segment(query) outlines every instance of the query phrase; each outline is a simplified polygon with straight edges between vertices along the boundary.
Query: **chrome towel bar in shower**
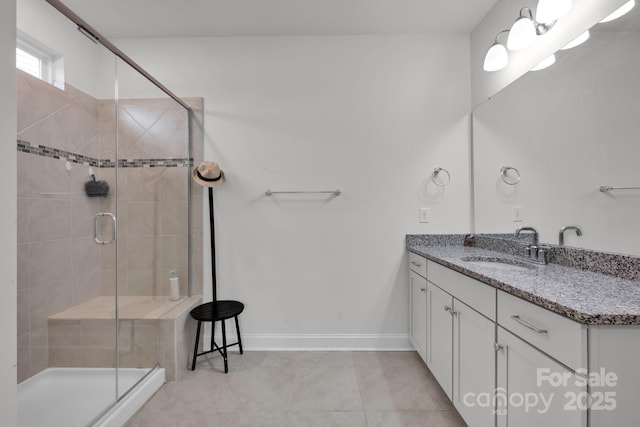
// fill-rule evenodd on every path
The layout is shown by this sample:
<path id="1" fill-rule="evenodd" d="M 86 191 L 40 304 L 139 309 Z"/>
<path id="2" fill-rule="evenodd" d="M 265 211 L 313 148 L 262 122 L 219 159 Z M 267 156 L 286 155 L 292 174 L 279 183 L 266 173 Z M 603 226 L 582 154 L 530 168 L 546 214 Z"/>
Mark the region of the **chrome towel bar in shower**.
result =
<path id="1" fill-rule="evenodd" d="M 599 190 L 602 192 L 607 192 L 613 190 L 636 190 L 640 189 L 640 187 L 620 187 L 604 186 L 600 186 Z"/>
<path id="2" fill-rule="evenodd" d="M 334 190 L 326 191 L 277 191 L 267 190 L 265 191 L 265 195 L 269 197 L 273 195 L 274 194 L 333 194 L 334 196 L 338 196 L 342 194 L 342 192 L 338 189 Z"/>

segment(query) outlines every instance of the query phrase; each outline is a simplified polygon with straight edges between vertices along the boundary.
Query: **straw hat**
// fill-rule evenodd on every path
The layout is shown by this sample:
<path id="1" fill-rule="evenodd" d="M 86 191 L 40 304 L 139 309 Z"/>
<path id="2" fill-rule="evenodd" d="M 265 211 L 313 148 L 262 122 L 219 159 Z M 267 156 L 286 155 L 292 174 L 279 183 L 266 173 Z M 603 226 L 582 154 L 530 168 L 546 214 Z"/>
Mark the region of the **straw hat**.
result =
<path id="1" fill-rule="evenodd" d="M 203 161 L 198 167 L 193 170 L 193 178 L 195 182 L 203 186 L 208 187 L 218 187 L 222 185 L 225 181 L 225 177 L 223 171 L 219 167 L 217 163 L 213 162 Z"/>

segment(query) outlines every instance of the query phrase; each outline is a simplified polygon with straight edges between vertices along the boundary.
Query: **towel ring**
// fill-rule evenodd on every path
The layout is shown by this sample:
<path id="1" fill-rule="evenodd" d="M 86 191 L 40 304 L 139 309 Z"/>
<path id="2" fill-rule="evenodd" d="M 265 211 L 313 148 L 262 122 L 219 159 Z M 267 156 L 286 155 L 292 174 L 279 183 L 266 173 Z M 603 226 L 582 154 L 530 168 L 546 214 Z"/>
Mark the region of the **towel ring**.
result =
<path id="1" fill-rule="evenodd" d="M 502 181 L 508 185 L 515 185 L 519 183 L 521 177 L 519 172 L 517 168 L 509 166 L 503 166 L 500 168 L 500 172 Z M 515 172 L 515 176 L 510 178 L 507 172 L 511 170 Z"/>
<path id="2" fill-rule="evenodd" d="M 450 173 L 445 169 L 440 167 L 436 167 L 432 173 L 431 178 L 432 182 L 436 185 L 442 187 L 444 187 L 449 184 L 450 180 Z M 440 173 L 440 172 L 444 172 L 446 175 L 446 180 L 438 181 L 437 178 Z"/>

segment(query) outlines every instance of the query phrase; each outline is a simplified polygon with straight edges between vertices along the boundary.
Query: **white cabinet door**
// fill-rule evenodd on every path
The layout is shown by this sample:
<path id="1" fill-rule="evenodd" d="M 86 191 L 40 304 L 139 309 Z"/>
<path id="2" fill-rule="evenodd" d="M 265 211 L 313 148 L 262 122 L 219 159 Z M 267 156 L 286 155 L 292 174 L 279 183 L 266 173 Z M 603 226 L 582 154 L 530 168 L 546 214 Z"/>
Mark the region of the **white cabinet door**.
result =
<path id="1" fill-rule="evenodd" d="M 423 360 L 426 362 L 427 334 L 427 296 L 426 292 L 427 284 L 427 280 L 413 271 L 410 271 L 410 284 L 411 306 L 410 304 L 411 315 L 410 322 L 411 332 L 410 336 L 412 344 Z"/>
<path id="2" fill-rule="evenodd" d="M 458 300 L 454 298 L 453 367 L 453 402 L 469 427 L 483 427 L 495 425 L 495 416 L 492 398 L 495 387 L 495 362 L 496 352 L 494 347 L 496 336 L 496 324 Z"/>
<path id="3" fill-rule="evenodd" d="M 428 283 L 427 288 L 427 365 L 449 398 L 452 399 L 452 379 L 453 357 L 453 317 L 451 313 L 453 309 L 453 297 L 433 284 Z"/>
<path id="4" fill-rule="evenodd" d="M 498 343 L 501 347 L 497 352 L 498 386 L 497 392 L 498 409 L 498 427 L 585 427 L 586 423 L 586 388 L 580 384 L 575 374 L 548 356 L 502 328 L 498 327 Z"/>

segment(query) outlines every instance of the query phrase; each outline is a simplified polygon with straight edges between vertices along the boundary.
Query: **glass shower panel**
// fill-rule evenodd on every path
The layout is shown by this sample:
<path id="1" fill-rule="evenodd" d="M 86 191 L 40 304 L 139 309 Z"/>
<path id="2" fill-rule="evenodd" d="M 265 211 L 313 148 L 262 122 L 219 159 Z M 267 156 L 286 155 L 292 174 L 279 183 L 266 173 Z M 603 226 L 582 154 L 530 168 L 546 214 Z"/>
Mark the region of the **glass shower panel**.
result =
<path id="1" fill-rule="evenodd" d="M 117 154 L 116 171 L 119 194 L 117 206 L 118 228 L 117 255 L 118 274 L 117 291 L 117 304 L 119 316 L 118 377 L 124 381 L 132 368 L 150 369 L 158 365 L 175 363 L 175 353 L 173 324 L 167 315 L 187 294 L 189 268 L 189 139 L 187 110 L 159 89 L 143 76 L 120 59 L 117 66 L 118 84 L 116 104 L 117 130 Z"/>
<path id="2" fill-rule="evenodd" d="M 18 43 L 22 49 L 31 42 L 35 50 L 48 53 L 52 62 L 45 80 L 17 69 L 18 151 L 18 369 L 20 426 L 85 425 L 96 419 L 156 366 L 177 366 L 174 319 L 189 290 L 189 209 L 190 167 L 189 112 L 113 53 L 79 31 L 76 25 L 42 1 L 18 1 Z"/>
<path id="3" fill-rule="evenodd" d="M 111 171 L 115 169 L 115 98 L 116 56 L 78 32 L 76 26 L 44 2 L 18 2 L 18 45 L 28 45 L 51 54 L 50 73 L 41 79 L 17 69 L 18 149 L 18 343 L 18 382 L 31 387 L 24 395 L 37 400 L 25 402 L 25 411 L 20 412 L 20 425 L 80 425 L 88 423 L 116 401 L 116 344 L 115 265 L 105 268 L 116 256 L 113 220 L 107 213 L 113 213 L 117 192 L 116 183 L 109 181 Z M 34 421 L 30 418 L 41 412 L 46 421 Z M 77 395 L 91 396 L 78 406 Z M 80 418 L 67 419 L 71 414 Z"/>

